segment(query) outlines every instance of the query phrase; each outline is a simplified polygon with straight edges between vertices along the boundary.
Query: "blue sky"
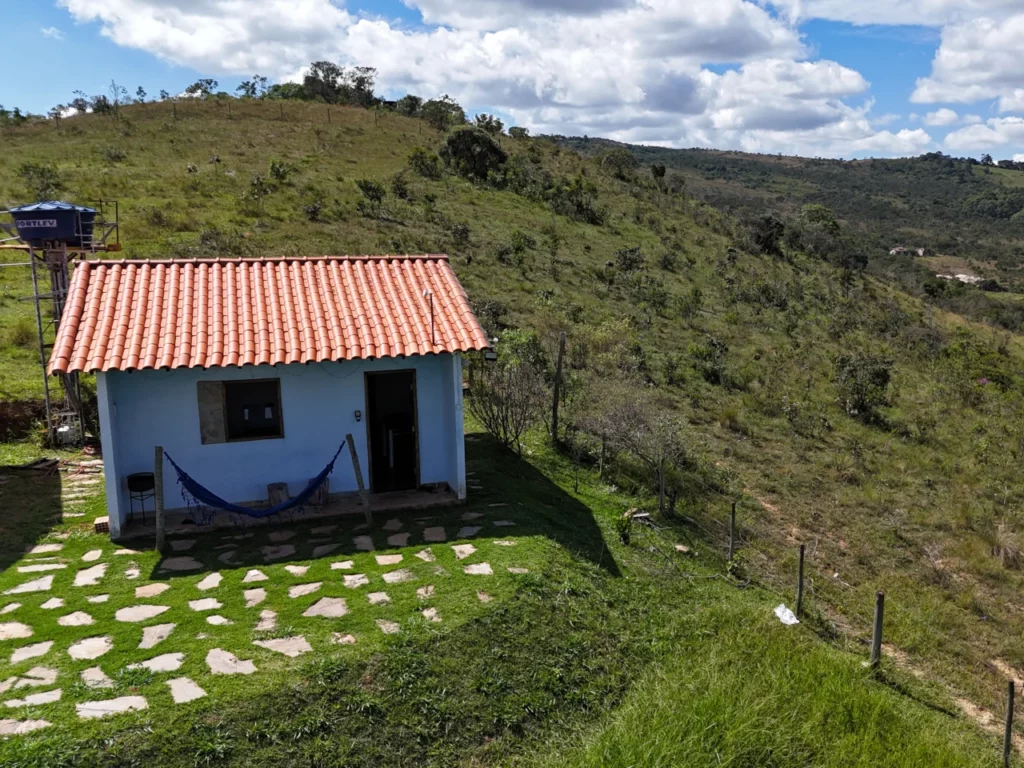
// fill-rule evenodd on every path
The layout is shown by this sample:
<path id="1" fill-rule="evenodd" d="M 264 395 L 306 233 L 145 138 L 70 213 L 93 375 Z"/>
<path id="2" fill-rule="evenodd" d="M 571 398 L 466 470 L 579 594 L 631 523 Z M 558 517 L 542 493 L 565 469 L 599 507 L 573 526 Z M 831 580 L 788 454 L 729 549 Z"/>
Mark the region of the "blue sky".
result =
<path id="1" fill-rule="evenodd" d="M 998 159 L 1024 155 L 1024 68 L 1016 67 L 1024 26 L 1024 1 L 1013 0 L 675 0 L 349 0 L 7 0 L 1 61 L 6 71 L 32 74 L 7 78 L 0 92 L 0 103 L 40 113 L 71 99 L 74 91 L 105 92 L 112 78 L 133 92 L 140 85 L 154 98 L 162 88 L 176 94 L 199 77 L 215 77 L 228 92 L 253 71 L 281 80 L 299 77 L 303 64 L 320 57 L 379 68 L 379 91 L 434 96 L 448 92 L 471 110 L 491 111 L 537 132 L 598 135 L 634 142 L 844 157 L 911 155 L 927 151 L 976 156 L 989 151 Z"/>

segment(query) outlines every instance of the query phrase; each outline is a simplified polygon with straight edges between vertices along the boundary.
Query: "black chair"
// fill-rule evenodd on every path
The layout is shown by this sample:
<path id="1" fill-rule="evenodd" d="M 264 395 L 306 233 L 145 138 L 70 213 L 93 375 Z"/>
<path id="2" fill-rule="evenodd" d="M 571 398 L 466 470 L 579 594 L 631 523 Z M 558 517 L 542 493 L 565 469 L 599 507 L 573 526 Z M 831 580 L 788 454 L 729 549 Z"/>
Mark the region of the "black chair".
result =
<path id="1" fill-rule="evenodd" d="M 142 519 L 145 523 L 145 503 L 147 499 L 153 499 L 155 508 L 155 481 L 153 473 L 137 473 L 127 476 L 127 485 L 129 492 L 130 509 L 129 516 L 129 523 L 134 515 L 134 502 L 139 501 L 141 508 Z"/>

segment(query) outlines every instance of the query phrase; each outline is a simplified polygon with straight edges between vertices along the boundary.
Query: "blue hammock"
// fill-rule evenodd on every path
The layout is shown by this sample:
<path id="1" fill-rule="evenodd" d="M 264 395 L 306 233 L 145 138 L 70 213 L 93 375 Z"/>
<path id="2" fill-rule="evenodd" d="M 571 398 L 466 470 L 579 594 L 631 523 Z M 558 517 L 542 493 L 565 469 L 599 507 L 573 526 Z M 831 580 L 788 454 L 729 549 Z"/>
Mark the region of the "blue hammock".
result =
<path id="1" fill-rule="evenodd" d="M 166 453 L 164 455 L 177 473 L 179 483 L 182 487 L 182 494 L 190 510 L 200 507 L 213 508 L 252 518 L 263 518 L 303 506 L 317 491 L 333 471 L 335 464 L 346 444 L 344 440 L 330 463 L 313 479 L 299 495 L 273 507 L 267 508 L 250 508 L 228 502 L 200 484 L 190 476 Z M 212 520 L 212 514 L 204 516 L 206 525 Z"/>

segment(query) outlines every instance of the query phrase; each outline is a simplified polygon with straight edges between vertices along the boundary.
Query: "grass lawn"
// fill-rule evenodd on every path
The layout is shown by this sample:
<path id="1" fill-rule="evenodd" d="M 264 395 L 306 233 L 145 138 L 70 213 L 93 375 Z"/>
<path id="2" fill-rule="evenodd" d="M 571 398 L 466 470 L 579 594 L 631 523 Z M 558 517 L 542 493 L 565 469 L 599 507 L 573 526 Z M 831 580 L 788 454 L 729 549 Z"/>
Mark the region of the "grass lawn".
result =
<path id="1" fill-rule="evenodd" d="M 467 505 L 377 521 L 371 531 L 348 519 L 329 532 L 312 523 L 196 535 L 192 548 L 160 557 L 152 548 L 126 552 L 88 528 L 102 508 L 102 488 L 74 508 L 86 513 L 40 532 L 32 544 L 58 543 L 60 550 L 15 558 L 8 543 L 0 593 L 42 576 L 54 575 L 50 590 L 3 596 L 0 606 L 21 603 L 0 619 L 31 626 L 32 636 L 0 642 L 0 682 L 40 666 L 58 672 L 52 685 L 13 688 L 0 697 L 7 700 L 60 689 L 59 702 L 11 708 L 4 716 L 53 724 L 0 744 L 0 763 L 6 766 L 165 765 L 302 765 L 329 766 L 499 764 L 642 765 L 985 765 L 995 745 L 944 707 L 941 694 L 911 679 L 875 682 L 860 666 L 861 656 L 830 648 L 805 627 L 783 628 L 770 613 L 780 598 L 755 587 L 739 591 L 724 574 L 721 554 L 690 530 L 636 530 L 632 547 L 623 547 L 614 534 L 613 518 L 632 502 L 585 470 L 578 494 L 573 489 L 573 466 L 535 442 L 529 460 L 517 461 L 482 435 L 470 435 L 467 447 L 472 497 Z M 100 719 L 80 719 L 76 704 L 141 696 L 149 708 Z M 205 657 L 216 648 L 256 665 L 253 674 L 212 675 Z M 72 644 L 89 637 L 109 637 L 113 647 L 94 660 L 74 660 L 66 652 Z M 252 642 L 302 636 L 312 650 L 292 658 Z M 168 680 L 187 677 L 207 694 L 189 703 L 173 703 Z M 167 611 L 139 623 L 117 621 L 117 610 L 141 604 L 167 606 Z M 336 619 L 302 614 L 322 598 L 342 598 L 348 613 Z M 170 635 L 150 649 L 139 649 L 144 627 L 175 623 Z M 37 657 L 9 664 L 14 650 L 50 640 L 55 644 Z M 108 566 L 96 585 L 74 587 L 75 574 L 103 563 Z M 185 573 L 160 570 L 169 557 L 192 557 L 201 567 Z M 83 670 L 99 666 L 110 686 L 92 689 L 80 678 Z M 168 654 L 173 670 L 154 672 L 129 666 Z M 82 611 L 94 621 L 88 626 L 61 626 L 59 618 Z M 263 610 L 275 611 L 276 627 L 268 632 L 254 629 Z M 160 595 L 137 599 L 135 589 L 156 583 L 170 586 Z M 425 543 L 424 528 L 444 527 L 448 541 Z M 243 590 L 266 590 L 260 604 L 247 608 Z M 290 546 L 297 551 L 268 561 L 266 547 Z M 33 564 L 67 565 L 51 571 L 23 573 L 17 569 Z M 316 583 L 321 587 L 300 597 L 289 597 L 291 587 Z M 404 568 L 413 578 L 386 584 L 384 575 Z M 222 605 L 199 612 L 188 604 L 207 597 Z M 471 575 L 465 566 L 489 563 L 492 575 Z M 223 579 L 205 591 L 196 586 L 215 572 Z M 5 494 L 27 474 L 6 473 Z M 366 575 L 365 585 L 345 587 L 344 576 Z M 370 535 L 375 551 L 360 550 L 356 537 Z M 267 581 L 242 583 L 252 569 L 267 575 Z M 370 592 L 387 592 L 389 603 L 370 604 Z M 476 550 L 459 560 L 453 546 L 466 544 Z M 381 566 L 378 555 L 402 556 L 402 561 Z M 383 633 L 379 620 L 395 622 L 395 634 Z M 58 609 L 40 607 L 55 596 L 65 601 Z M 270 538 L 274 531 L 295 533 L 284 542 Z M 689 545 L 696 555 L 676 552 L 678 541 Z M 209 616 L 221 616 L 233 623 L 210 625 Z M 314 547 L 337 546 L 315 558 Z M 416 557 L 429 547 L 433 562 Z M 334 642 L 350 634 L 354 645 Z"/>

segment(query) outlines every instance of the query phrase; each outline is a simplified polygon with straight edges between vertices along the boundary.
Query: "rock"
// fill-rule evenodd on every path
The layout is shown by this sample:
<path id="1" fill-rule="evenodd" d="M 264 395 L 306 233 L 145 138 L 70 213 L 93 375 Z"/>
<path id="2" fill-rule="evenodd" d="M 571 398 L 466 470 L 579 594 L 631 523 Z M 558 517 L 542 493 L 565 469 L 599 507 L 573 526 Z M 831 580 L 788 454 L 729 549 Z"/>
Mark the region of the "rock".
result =
<path id="1" fill-rule="evenodd" d="M 520 567 L 508 567 L 507 570 L 510 574 L 521 575 L 529 573 L 528 569 Z"/>
<path id="2" fill-rule="evenodd" d="M 44 720 L 26 720 L 0 719 L 0 736 L 21 735 L 50 726 L 51 722 Z"/>
<path id="3" fill-rule="evenodd" d="M 51 668 L 41 666 L 37 666 L 24 673 L 21 677 L 16 679 L 13 686 L 16 689 L 27 687 L 34 687 L 49 686 L 54 684 L 58 676 L 58 670 Z"/>
<path id="4" fill-rule="evenodd" d="M 234 622 L 226 617 L 218 615 L 211 615 L 206 617 L 207 623 L 216 626 L 232 625 Z"/>
<path id="5" fill-rule="evenodd" d="M 252 660 L 239 660 L 234 654 L 218 648 L 209 651 L 206 657 L 206 662 L 210 669 L 212 674 L 221 674 L 228 675 L 239 674 L 248 675 L 256 672 L 256 668 Z"/>
<path id="6" fill-rule="evenodd" d="M 120 622 L 131 623 L 143 622 L 162 614 L 170 609 L 169 606 L 153 605 L 146 604 L 127 607 L 119 609 L 115 613 L 115 619 Z"/>
<path id="7" fill-rule="evenodd" d="M 387 539 L 388 546 L 399 547 L 403 547 L 407 546 L 410 535 L 409 533 L 400 533 L 391 535 Z"/>
<path id="8" fill-rule="evenodd" d="M 331 564 L 331 570 L 348 570 L 354 567 L 354 560 L 345 560 L 347 561 L 336 562 Z"/>
<path id="9" fill-rule="evenodd" d="M 112 649 L 113 645 L 113 639 L 109 636 L 97 636 L 83 639 L 71 645 L 68 650 L 68 654 L 75 660 L 91 660 L 103 655 Z"/>
<path id="10" fill-rule="evenodd" d="M 31 581 L 25 582 L 4 592 L 5 595 L 14 594 L 21 594 L 45 591 L 49 591 L 52 587 L 54 577 L 52 574 Z"/>
<path id="11" fill-rule="evenodd" d="M 222 603 L 214 598 L 204 598 L 204 599 L 189 601 L 188 606 L 194 611 L 200 612 L 218 609 L 222 607 Z"/>
<path id="12" fill-rule="evenodd" d="M 422 614 L 424 618 L 431 622 L 438 623 L 442 621 L 441 617 L 439 616 L 437 608 L 433 607 L 423 609 Z"/>
<path id="13" fill-rule="evenodd" d="M 25 624 L 18 622 L 9 622 L 5 623 L 0 623 L 0 640 L 22 639 L 27 638 L 32 636 L 33 632 L 32 628 Z"/>
<path id="14" fill-rule="evenodd" d="M 458 560 L 464 559 L 477 551 L 476 547 L 471 544 L 460 544 L 452 547 Z"/>
<path id="15" fill-rule="evenodd" d="M 108 566 L 105 562 L 89 568 L 81 570 L 76 574 L 73 584 L 74 587 L 80 587 L 97 585 L 105 574 Z"/>
<path id="16" fill-rule="evenodd" d="M 260 582 L 268 580 L 268 577 L 258 569 L 250 569 L 242 580 L 242 583 L 247 583 Z"/>
<path id="17" fill-rule="evenodd" d="M 265 641 L 259 640 L 253 642 L 253 644 L 282 654 L 292 658 L 294 658 L 305 653 L 312 651 L 312 648 L 303 636 L 296 636 L 287 638 L 277 638 Z"/>
<path id="18" fill-rule="evenodd" d="M 114 714 L 147 709 L 148 705 L 146 699 L 141 696 L 125 696 L 117 698 L 101 701 L 87 702 L 76 704 L 76 710 L 80 719 L 88 719 L 101 718 Z"/>
<path id="19" fill-rule="evenodd" d="M 339 618 L 347 614 L 348 610 L 346 602 L 343 598 L 322 598 L 309 608 L 302 615 L 305 617 L 316 617 Z"/>
<path id="20" fill-rule="evenodd" d="M 17 572 L 22 573 L 29 573 L 62 570 L 67 568 L 67 564 L 51 563 L 42 563 L 44 564 L 39 564 L 23 566 L 18 566 Z"/>
<path id="21" fill-rule="evenodd" d="M 146 669 L 155 673 L 176 671 L 182 666 L 184 658 L 184 653 L 178 652 L 160 655 L 146 661 L 128 665 L 128 669 Z"/>
<path id="22" fill-rule="evenodd" d="M 180 556 L 165 559 L 160 566 L 160 570 L 165 571 L 181 571 L 198 570 L 203 568 L 203 563 L 190 556 Z"/>
<path id="23" fill-rule="evenodd" d="M 62 626 L 86 626 L 94 623 L 94 619 L 88 614 L 82 611 L 78 611 L 58 618 L 58 624 Z"/>
<path id="24" fill-rule="evenodd" d="M 150 649 L 167 638 L 177 625 L 171 622 L 166 624 L 154 625 L 143 629 L 143 636 L 138 649 Z"/>
<path id="25" fill-rule="evenodd" d="M 508 547 L 515 546 L 517 542 L 510 540 L 497 540 L 492 543 L 498 546 Z"/>
<path id="26" fill-rule="evenodd" d="M 296 598 L 314 593 L 319 590 L 322 585 L 322 582 L 314 582 L 305 584 L 297 585 L 290 588 L 288 593 L 290 598 Z"/>
<path id="27" fill-rule="evenodd" d="M 390 519 L 384 524 L 383 529 L 389 531 L 396 531 L 401 529 L 403 525 L 402 521 L 394 518 Z"/>
<path id="28" fill-rule="evenodd" d="M 104 603 L 108 601 L 110 596 L 109 594 L 99 594 L 101 595 L 90 596 L 86 598 L 87 602 L 96 604 L 100 603 Z"/>
<path id="29" fill-rule="evenodd" d="M 190 702 L 206 696 L 205 691 L 189 678 L 185 677 L 181 677 L 167 681 L 167 685 L 169 686 L 173 702 L 178 704 Z"/>
<path id="30" fill-rule="evenodd" d="M 81 557 L 82 562 L 94 562 L 100 558 L 103 553 L 101 549 L 94 549 L 96 550 L 91 550 Z"/>
<path id="31" fill-rule="evenodd" d="M 363 574 L 348 574 L 343 577 L 344 586 L 350 588 L 357 588 L 361 586 L 369 584 L 368 578 Z"/>
<path id="32" fill-rule="evenodd" d="M 283 568 L 292 575 L 297 577 L 305 575 L 308 570 L 308 566 L 288 565 Z"/>
<path id="33" fill-rule="evenodd" d="M 429 527 L 424 529 L 424 540 L 429 543 L 437 543 L 446 541 L 446 535 L 444 527 Z"/>
<path id="34" fill-rule="evenodd" d="M 353 645 L 357 642 L 355 637 L 350 634 L 343 634 L 335 631 L 332 635 L 332 641 L 337 644 L 348 645 Z"/>
<path id="35" fill-rule="evenodd" d="M 195 585 L 201 591 L 206 591 L 218 587 L 222 581 L 223 577 L 219 572 L 215 572 L 208 575 Z"/>
<path id="36" fill-rule="evenodd" d="M 268 539 L 272 542 L 277 543 L 283 543 L 293 538 L 297 534 L 293 531 L 287 530 L 273 531 L 268 535 Z"/>
<path id="37" fill-rule="evenodd" d="M 81 679 L 88 688 L 97 689 L 110 688 L 114 686 L 114 682 L 98 666 L 86 669 L 81 672 Z"/>
<path id="38" fill-rule="evenodd" d="M 60 551 L 64 546 L 61 544 L 41 544 L 35 546 L 28 550 L 27 554 L 32 555 L 52 553 Z"/>
<path id="39" fill-rule="evenodd" d="M 54 690 L 27 695 L 24 699 L 14 699 L 4 702 L 7 707 L 12 708 L 27 706 L 37 706 L 47 704 L 54 703 L 60 700 L 62 693 L 62 689 L 54 689 Z"/>
<path id="40" fill-rule="evenodd" d="M 366 534 L 361 536 L 358 536 L 353 539 L 353 543 L 356 549 L 362 551 L 372 551 L 374 548 L 372 538 Z"/>
<path id="41" fill-rule="evenodd" d="M 64 599 L 60 598 L 52 598 L 44 602 L 40 607 L 46 610 L 51 610 L 63 607 L 65 603 Z"/>
<path id="42" fill-rule="evenodd" d="M 139 578 L 141 575 L 141 570 L 136 566 L 132 566 L 134 567 L 130 567 L 124 571 L 124 575 L 126 579 L 133 580 Z"/>
<path id="43" fill-rule="evenodd" d="M 267 595 L 266 590 L 261 588 L 257 588 L 243 591 L 243 596 L 246 601 L 245 607 L 249 608 L 257 606 L 265 600 Z"/>
<path id="44" fill-rule="evenodd" d="M 477 596 L 480 602 L 487 603 L 492 601 L 494 599 L 490 595 L 482 591 L 478 591 Z"/>
<path id="45" fill-rule="evenodd" d="M 385 634 L 394 634 L 400 631 L 400 626 L 397 622 L 382 619 L 378 619 L 376 622 L 381 631 Z"/>
<path id="46" fill-rule="evenodd" d="M 135 594 L 136 598 L 149 598 L 158 596 L 169 589 L 170 589 L 170 584 L 164 583 L 155 583 L 135 588 Z"/>
<path id="47" fill-rule="evenodd" d="M 331 544 L 324 544 L 317 546 L 313 549 L 312 556 L 315 559 L 331 554 L 337 550 L 340 546 L 340 544 L 333 543 Z"/>
<path id="48" fill-rule="evenodd" d="M 431 550 L 432 549 L 427 548 L 415 554 L 415 556 L 425 562 L 435 562 L 435 557 Z"/>
<path id="49" fill-rule="evenodd" d="M 383 580 L 389 584 L 397 584 L 416 579 L 415 576 L 411 570 L 405 568 L 383 574 Z"/>
<path id="50" fill-rule="evenodd" d="M 296 551 L 295 546 L 290 544 L 284 544 L 276 546 L 266 546 L 262 547 L 265 561 L 270 561 L 287 557 L 294 555 Z"/>
<path id="51" fill-rule="evenodd" d="M 54 641 L 45 641 L 22 647 L 13 651 L 10 659 L 10 663 L 15 664 L 32 658 L 36 658 L 44 655 L 49 652 L 54 644 Z"/>
<path id="52" fill-rule="evenodd" d="M 0 615 L 11 613 L 21 607 L 22 603 L 13 602 L 4 606 L 0 611 Z M 48 603 L 58 599 L 59 604 L 55 606 L 49 606 L 45 603 L 41 606 L 42 608 L 59 607 L 63 606 L 63 600 L 56 598 L 52 598 Z"/>
<path id="53" fill-rule="evenodd" d="M 276 629 L 276 620 L 277 614 L 271 610 L 263 610 L 260 615 L 260 619 L 255 628 L 256 631 L 270 631 Z"/>
<path id="54" fill-rule="evenodd" d="M 487 563 L 480 563 L 464 566 L 464 572 L 469 575 L 492 575 L 493 573 L 491 566 Z"/>
<path id="55" fill-rule="evenodd" d="M 428 599 L 434 596 L 435 592 L 435 587 L 432 585 L 422 587 L 417 590 L 417 595 L 419 599 L 424 600 Z"/>
<path id="56" fill-rule="evenodd" d="M 460 529 L 456 535 L 457 538 L 468 538 L 476 535 L 483 529 L 479 526 L 465 526 Z"/>
<path id="57" fill-rule="evenodd" d="M 195 539 L 177 539 L 169 542 L 171 549 L 176 552 L 187 551 L 191 549 L 195 545 L 196 541 Z"/>
<path id="58" fill-rule="evenodd" d="M 384 566 L 387 565 L 392 565 L 400 563 L 403 559 L 403 555 L 399 554 L 392 554 L 390 555 L 379 555 L 375 558 L 378 565 Z"/>
<path id="59" fill-rule="evenodd" d="M 384 592 L 375 592 L 368 595 L 368 600 L 371 605 L 377 605 L 391 602 L 389 596 Z"/>

